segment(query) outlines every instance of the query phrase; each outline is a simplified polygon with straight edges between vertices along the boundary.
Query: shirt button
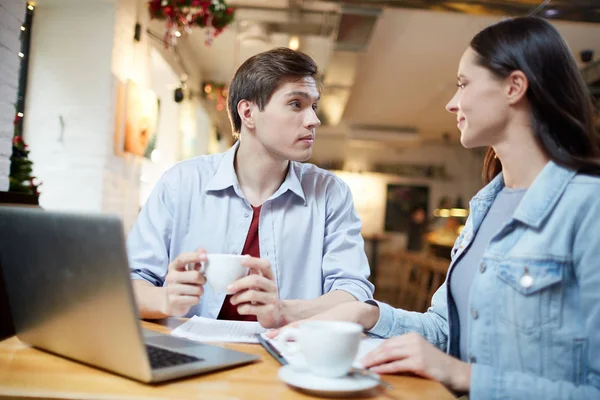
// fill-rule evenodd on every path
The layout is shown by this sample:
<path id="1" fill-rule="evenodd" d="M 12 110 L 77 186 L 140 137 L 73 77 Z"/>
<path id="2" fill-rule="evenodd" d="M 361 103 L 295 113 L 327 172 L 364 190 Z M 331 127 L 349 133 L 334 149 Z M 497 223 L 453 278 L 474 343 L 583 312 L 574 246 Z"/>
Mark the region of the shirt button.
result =
<path id="1" fill-rule="evenodd" d="M 472 363 L 476 363 L 476 357 L 472 355 L 469 358 L 469 362 Z"/>
<path id="2" fill-rule="evenodd" d="M 478 313 L 476 309 L 474 308 L 471 309 L 471 314 L 474 320 L 478 319 Z"/>
<path id="3" fill-rule="evenodd" d="M 486 267 L 487 268 L 485 263 L 483 261 L 480 265 L 480 272 L 483 273 L 486 271 Z"/>
<path id="4" fill-rule="evenodd" d="M 244 216 L 244 218 L 248 218 L 249 217 L 249 213 L 245 213 Z"/>
<path id="5" fill-rule="evenodd" d="M 233 251 L 232 253 L 233 255 L 237 255 L 239 253 L 237 251 Z"/>

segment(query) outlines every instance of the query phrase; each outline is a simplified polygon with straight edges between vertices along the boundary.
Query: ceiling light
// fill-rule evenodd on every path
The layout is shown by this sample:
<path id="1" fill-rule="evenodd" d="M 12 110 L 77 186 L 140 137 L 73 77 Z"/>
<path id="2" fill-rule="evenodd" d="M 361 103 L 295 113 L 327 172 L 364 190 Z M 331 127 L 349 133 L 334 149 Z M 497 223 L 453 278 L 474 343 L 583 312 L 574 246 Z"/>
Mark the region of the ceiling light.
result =
<path id="1" fill-rule="evenodd" d="M 300 41 L 299 37 L 296 35 L 294 35 L 290 38 L 288 47 L 293 50 L 297 50 L 299 49 Z"/>

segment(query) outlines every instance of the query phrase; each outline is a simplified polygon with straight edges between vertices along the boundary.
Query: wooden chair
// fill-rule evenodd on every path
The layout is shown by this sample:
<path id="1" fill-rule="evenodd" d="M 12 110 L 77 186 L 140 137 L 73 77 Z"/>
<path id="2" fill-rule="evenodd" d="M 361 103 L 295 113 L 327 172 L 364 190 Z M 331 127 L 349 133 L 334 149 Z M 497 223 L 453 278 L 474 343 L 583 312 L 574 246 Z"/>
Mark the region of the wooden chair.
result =
<path id="1" fill-rule="evenodd" d="M 427 310 L 431 303 L 431 299 L 436 290 L 441 286 L 445 279 L 449 265 L 449 261 L 445 259 L 429 256 L 419 253 L 403 252 L 399 253 L 398 288 L 397 299 L 396 303 L 398 307 L 406 310 L 423 312 Z"/>

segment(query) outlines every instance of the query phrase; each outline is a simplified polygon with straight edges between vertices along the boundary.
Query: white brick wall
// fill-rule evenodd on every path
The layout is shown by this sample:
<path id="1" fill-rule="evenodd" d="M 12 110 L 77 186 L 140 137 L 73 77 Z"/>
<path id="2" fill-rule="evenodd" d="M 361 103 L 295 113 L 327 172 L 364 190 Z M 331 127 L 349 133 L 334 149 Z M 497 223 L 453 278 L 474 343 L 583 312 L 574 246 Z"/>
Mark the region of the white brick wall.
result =
<path id="1" fill-rule="evenodd" d="M 134 81 L 143 87 L 151 87 L 150 60 L 150 40 L 145 31 L 148 21 L 145 0 L 86 1 L 65 0 L 60 2 L 44 2 L 37 6 L 33 32 L 30 78 L 26 108 L 28 121 L 25 127 L 25 139 L 29 142 L 35 173 L 42 181 L 40 205 L 48 209 L 100 211 L 121 215 L 127 232 L 135 221 L 139 210 L 142 160 L 129 154 L 115 153 L 114 135 L 115 131 L 116 90 L 118 82 Z M 168 134 L 159 137 L 165 162 L 172 163 L 178 159 L 178 133 L 177 125 L 178 105 L 163 104 L 163 111 L 170 110 L 171 117 L 164 120 L 172 122 Z M 142 24 L 142 41 L 135 42 L 133 37 L 136 20 Z M 167 98 L 172 99 L 172 85 Z"/>
<path id="2" fill-rule="evenodd" d="M 29 142 L 35 173 L 42 181 L 40 203 L 43 208 L 55 209 L 98 211 L 119 214 L 123 219 L 128 230 L 136 219 L 138 210 L 141 160 L 126 154 L 114 155 L 114 124 L 117 80 L 125 81 L 132 79 L 144 86 L 148 84 L 148 40 L 145 34 L 141 42 L 134 42 L 133 37 L 137 9 L 141 12 L 141 23 L 145 22 L 144 0 L 118 0 L 114 2 L 69 2 L 43 3 L 36 8 L 32 42 L 32 54 L 26 112 L 29 117 L 25 129 L 25 139 Z"/>
<path id="3" fill-rule="evenodd" d="M 112 78 L 110 72 L 113 30 L 115 17 L 114 4 L 100 2 L 48 3 L 37 6 L 33 25 L 28 88 L 25 112 L 27 120 L 24 131 L 25 139 L 30 146 L 35 175 L 42 181 L 40 204 L 43 208 L 97 211 L 101 210 L 102 183 L 103 171 L 108 151 L 107 138 L 112 133 Z"/>
<path id="4" fill-rule="evenodd" d="M 20 59 L 18 55 L 20 48 L 20 27 L 24 20 L 26 4 L 25 0 L 3 0 L 0 4 L 0 191 L 7 191 L 9 187 L 8 175 L 10 168 L 10 158 L 12 151 L 12 139 L 14 131 L 13 121 L 15 114 L 14 105 L 16 101 L 18 84 L 18 78 Z"/>

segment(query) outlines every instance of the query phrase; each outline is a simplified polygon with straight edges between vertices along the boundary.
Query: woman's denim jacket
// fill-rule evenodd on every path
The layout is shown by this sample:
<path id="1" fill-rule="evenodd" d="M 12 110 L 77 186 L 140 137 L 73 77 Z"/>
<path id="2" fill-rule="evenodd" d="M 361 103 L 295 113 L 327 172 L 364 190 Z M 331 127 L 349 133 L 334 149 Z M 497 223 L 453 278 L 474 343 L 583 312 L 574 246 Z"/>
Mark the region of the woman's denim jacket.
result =
<path id="1" fill-rule="evenodd" d="M 581 174 L 549 162 L 535 179 L 507 224 L 497 229 L 477 269 L 470 292 L 469 304 L 471 312 L 468 327 L 468 359 L 472 366 L 470 399 L 600 399 L 600 178 Z M 448 289 L 453 267 L 468 248 L 497 194 L 505 186 L 501 173 L 471 200 L 469 217 L 451 252 L 452 259 L 446 281 L 433 296 L 431 307 L 425 313 L 409 312 L 378 302 L 381 317 L 370 333 L 383 337 L 397 336 L 412 331 L 419 333 L 436 346 L 458 357 L 458 316 Z"/>

